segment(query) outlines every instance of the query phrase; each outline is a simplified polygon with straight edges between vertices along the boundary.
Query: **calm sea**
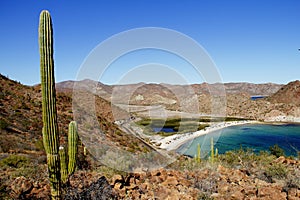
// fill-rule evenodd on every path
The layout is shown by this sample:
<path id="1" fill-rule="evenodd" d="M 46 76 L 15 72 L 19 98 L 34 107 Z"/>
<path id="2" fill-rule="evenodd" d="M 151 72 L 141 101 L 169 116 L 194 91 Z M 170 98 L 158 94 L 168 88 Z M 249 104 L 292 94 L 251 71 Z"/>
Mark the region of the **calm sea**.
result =
<path id="1" fill-rule="evenodd" d="M 179 153 L 187 155 L 194 157 L 197 151 L 198 142 L 201 146 L 201 151 L 202 157 L 206 156 L 210 150 L 210 141 L 212 136 L 214 138 L 215 146 L 221 154 L 227 151 L 232 150 L 238 149 L 242 147 L 244 149 L 248 148 L 252 148 L 255 152 L 259 152 L 262 150 L 269 150 L 269 147 L 277 144 L 284 150 L 286 155 L 290 155 L 297 156 L 297 150 L 300 151 L 300 125 L 298 124 L 267 125 L 265 124 L 250 124 L 248 125 L 244 125 L 228 127 L 221 130 L 194 139 L 181 146 L 178 150 Z"/>

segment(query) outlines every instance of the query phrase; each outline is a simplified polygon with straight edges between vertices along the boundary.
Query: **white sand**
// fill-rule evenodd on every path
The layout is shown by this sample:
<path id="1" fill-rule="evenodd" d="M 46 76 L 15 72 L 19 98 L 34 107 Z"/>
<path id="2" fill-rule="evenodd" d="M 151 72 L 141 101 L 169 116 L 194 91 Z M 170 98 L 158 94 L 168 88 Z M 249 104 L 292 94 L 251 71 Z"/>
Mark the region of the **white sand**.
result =
<path id="1" fill-rule="evenodd" d="M 195 132 L 182 134 L 177 134 L 170 136 L 165 137 L 159 136 L 158 135 L 151 138 L 151 143 L 156 144 L 159 148 L 164 149 L 169 151 L 171 150 L 175 150 L 188 141 L 195 138 L 212 132 L 231 126 L 239 125 L 251 123 L 259 123 L 256 121 L 236 121 L 232 122 L 226 122 L 214 123 L 210 125 L 211 126 Z"/>

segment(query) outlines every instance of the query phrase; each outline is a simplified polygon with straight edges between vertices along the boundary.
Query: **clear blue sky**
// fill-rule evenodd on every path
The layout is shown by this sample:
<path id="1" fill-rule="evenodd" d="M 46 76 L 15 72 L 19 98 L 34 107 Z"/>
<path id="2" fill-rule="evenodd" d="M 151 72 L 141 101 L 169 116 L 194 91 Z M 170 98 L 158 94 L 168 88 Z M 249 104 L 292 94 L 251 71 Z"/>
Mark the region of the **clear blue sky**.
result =
<path id="1" fill-rule="evenodd" d="M 40 80 L 39 69 L 38 28 L 39 12 L 44 9 L 50 10 L 54 24 L 56 81 L 71 80 L 76 79 L 77 71 L 88 54 L 93 49 L 101 42 L 115 34 L 130 29 L 144 27 L 160 27 L 172 29 L 183 33 L 194 39 L 205 48 L 216 64 L 224 82 L 247 82 L 262 83 L 266 82 L 287 83 L 293 80 L 300 79 L 300 38 L 300 1 L 294 0 L 192 0 L 185 1 L 181 0 L 134 0 L 126 1 L 122 0 L 56 1 L 48 1 L 0 0 L 0 73 L 28 85 L 38 84 Z M 116 81 L 108 77 L 103 81 L 110 84 Z M 189 82 L 198 82 L 192 76 Z"/>

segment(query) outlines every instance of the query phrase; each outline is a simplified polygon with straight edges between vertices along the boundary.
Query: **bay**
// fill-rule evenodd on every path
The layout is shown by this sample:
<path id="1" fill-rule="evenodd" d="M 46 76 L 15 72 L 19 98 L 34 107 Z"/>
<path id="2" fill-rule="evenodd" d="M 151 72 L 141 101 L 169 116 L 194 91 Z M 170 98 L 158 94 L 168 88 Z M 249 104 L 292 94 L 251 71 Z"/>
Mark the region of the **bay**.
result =
<path id="1" fill-rule="evenodd" d="M 210 142 L 212 137 L 214 141 L 214 148 L 217 148 L 219 153 L 223 154 L 227 151 L 240 149 L 241 148 L 245 149 L 250 148 L 257 153 L 261 151 L 268 151 L 270 146 L 274 146 L 276 144 L 285 151 L 286 156 L 297 156 L 297 151 L 300 151 L 300 124 L 248 124 L 246 125 L 233 126 L 225 128 L 220 131 L 213 132 L 190 141 L 178 148 L 177 152 L 189 156 L 194 157 L 197 151 L 197 145 L 200 144 L 202 157 L 204 157 L 208 155 L 210 151 Z"/>

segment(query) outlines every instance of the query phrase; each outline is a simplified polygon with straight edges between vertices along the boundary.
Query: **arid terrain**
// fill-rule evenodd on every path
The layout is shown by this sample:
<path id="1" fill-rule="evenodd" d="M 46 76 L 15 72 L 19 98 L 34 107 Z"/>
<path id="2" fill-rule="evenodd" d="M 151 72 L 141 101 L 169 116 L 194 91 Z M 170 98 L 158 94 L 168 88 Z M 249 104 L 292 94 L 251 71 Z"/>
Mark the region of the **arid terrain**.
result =
<path id="1" fill-rule="evenodd" d="M 69 183 L 65 190 L 65 199 L 234 199 L 300 199 L 300 165 L 299 160 L 271 154 L 265 152 L 257 155 L 249 150 L 238 150 L 218 156 L 214 162 L 207 160 L 198 161 L 181 155 L 178 160 L 165 168 L 141 173 L 126 173 L 103 166 L 99 160 L 94 160 L 92 155 L 83 153 L 83 144 L 79 144 L 79 159 L 76 173 L 70 177 Z M 95 106 L 99 125 L 104 131 L 107 140 L 112 141 L 123 149 L 137 154 L 151 150 L 151 146 L 132 135 L 126 133 L 114 123 L 117 120 L 143 116 L 141 113 L 147 111 L 154 106 L 160 106 L 166 111 L 180 115 L 183 111 L 186 115 L 191 114 L 210 116 L 214 101 L 224 103 L 227 116 L 266 121 L 279 121 L 300 122 L 300 81 L 295 81 L 285 85 L 272 84 L 228 83 L 221 85 L 196 84 L 188 86 L 159 84 L 137 84 L 131 85 L 111 86 L 87 80 L 79 83 L 71 81 L 57 83 L 57 106 L 61 145 L 65 143 L 68 123 L 73 120 L 72 103 L 72 94 L 74 83 L 79 90 L 86 91 L 95 96 Z M 1 75 L 0 80 L 0 199 L 49 199 L 49 183 L 47 178 L 46 155 L 43 148 L 42 135 L 42 126 L 41 95 L 40 86 L 26 86 Z M 251 96 L 266 96 L 261 99 L 251 100 Z M 198 105 L 197 112 L 193 109 L 195 101 Z M 222 94 L 220 98 L 211 97 L 217 94 Z M 225 99 L 222 91 L 226 91 Z"/>
<path id="2" fill-rule="evenodd" d="M 123 108 L 129 105 L 139 106 L 155 106 L 159 105 L 164 107 L 167 111 L 176 111 L 194 114 L 206 115 L 219 114 L 227 116 L 238 117 L 263 121 L 300 121 L 299 96 L 300 98 L 300 81 L 295 81 L 286 85 L 282 85 L 269 83 L 263 84 L 239 83 L 211 84 L 203 83 L 204 84 L 182 85 L 154 84 L 137 83 L 139 84 L 111 86 L 89 80 L 85 80 L 75 84 L 76 88 L 80 88 L 87 89 L 96 95 Z M 57 84 L 58 90 L 72 89 L 74 85 L 74 81 L 65 81 Z M 130 113 L 138 113 L 147 109 L 142 107 L 141 111 L 137 109 L 133 110 L 127 109 Z M 255 100 L 251 100 L 251 96 L 261 96 L 265 98 Z"/>

